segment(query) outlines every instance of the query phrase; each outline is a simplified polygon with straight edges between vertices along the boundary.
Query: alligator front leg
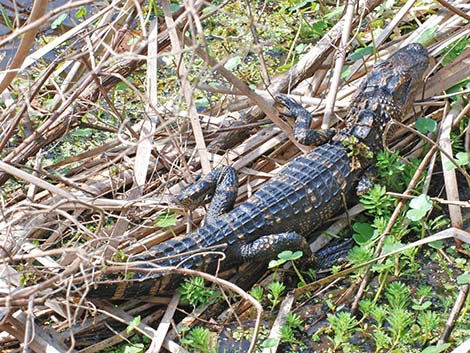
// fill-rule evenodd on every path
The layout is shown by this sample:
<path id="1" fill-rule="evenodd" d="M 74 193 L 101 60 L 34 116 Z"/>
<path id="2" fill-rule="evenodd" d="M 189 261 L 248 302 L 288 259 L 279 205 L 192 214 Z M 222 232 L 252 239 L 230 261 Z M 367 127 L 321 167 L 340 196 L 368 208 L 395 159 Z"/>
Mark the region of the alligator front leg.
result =
<path id="1" fill-rule="evenodd" d="M 288 250 L 296 251 L 299 250 L 303 252 L 303 258 L 304 264 L 312 265 L 316 261 L 307 241 L 304 237 L 297 233 L 293 232 L 285 232 L 287 233 L 271 234 L 273 235 L 262 236 L 250 243 L 246 243 L 234 244 L 227 249 L 226 253 L 228 261 L 233 264 L 241 264 L 255 261 L 275 259 L 277 255 L 283 251 Z"/>
<path id="2" fill-rule="evenodd" d="M 204 224 L 213 224 L 219 216 L 229 211 L 233 208 L 238 192 L 238 178 L 237 171 L 229 166 L 221 167 L 215 169 L 195 183 L 189 186 L 177 197 L 177 201 L 185 208 L 192 210 L 208 201 L 211 201 L 204 220 Z"/>
<path id="3" fill-rule="evenodd" d="M 328 142 L 335 134 L 337 130 L 331 129 L 321 129 L 315 130 L 311 129 L 312 117 L 310 113 L 302 106 L 294 100 L 283 94 L 279 94 L 275 96 L 275 105 L 281 114 L 289 118 L 295 118 L 295 122 L 294 135 L 299 142 L 305 145 L 318 146 Z"/>
<path id="4" fill-rule="evenodd" d="M 374 166 L 370 166 L 364 173 L 359 180 L 356 187 L 356 195 L 358 196 L 362 196 L 367 193 L 373 188 L 375 179 L 376 179 L 376 167 Z"/>

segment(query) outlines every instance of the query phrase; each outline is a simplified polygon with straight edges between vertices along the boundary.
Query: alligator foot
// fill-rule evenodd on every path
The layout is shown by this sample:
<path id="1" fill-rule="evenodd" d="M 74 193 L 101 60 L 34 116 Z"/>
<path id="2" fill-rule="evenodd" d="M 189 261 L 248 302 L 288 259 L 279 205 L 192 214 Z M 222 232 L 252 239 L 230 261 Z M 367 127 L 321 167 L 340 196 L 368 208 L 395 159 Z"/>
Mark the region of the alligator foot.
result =
<path id="1" fill-rule="evenodd" d="M 229 165 L 225 167 L 220 167 L 215 169 L 195 183 L 189 186 L 177 197 L 177 201 L 184 207 L 191 210 L 206 203 L 210 200 L 210 204 L 203 224 L 211 224 L 215 222 L 219 216 L 229 211 L 233 208 L 238 192 L 238 178 L 237 171 Z"/>
<path id="2" fill-rule="evenodd" d="M 336 129 L 323 129 L 313 130 L 311 129 L 312 117 L 310 113 L 302 106 L 294 100 L 287 96 L 282 94 L 275 95 L 275 105 L 281 114 L 289 118 L 295 118 L 295 122 L 294 135 L 299 142 L 305 145 L 318 146 L 328 142 L 336 133 Z"/>
<path id="3" fill-rule="evenodd" d="M 287 233 L 282 233 L 263 236 L 250 243 L 235 244 L 229 247 L 226 252 L 228 260 L 238 264 L 255 261 L 275 259 L 280 252 L 287 250 L 291 250 L 295 251 L 299 250 L 303 252 L 303 256 L 302 261 L 304 266 L 316 264 L 316 262 L 308 243 L 304 237 L 297 233 L 293 232 L 285 232 Z"/>
<path id="4" fill-rule="evenodd" d="M 373 188 L 374 182 L 376 178 L 376 167 L 374 166 L 370 166 L 364 173 L 359 180 L 357 185 L 356 188 L 356 195 L 358 196 L 362 196 L 368 192 Z"/>

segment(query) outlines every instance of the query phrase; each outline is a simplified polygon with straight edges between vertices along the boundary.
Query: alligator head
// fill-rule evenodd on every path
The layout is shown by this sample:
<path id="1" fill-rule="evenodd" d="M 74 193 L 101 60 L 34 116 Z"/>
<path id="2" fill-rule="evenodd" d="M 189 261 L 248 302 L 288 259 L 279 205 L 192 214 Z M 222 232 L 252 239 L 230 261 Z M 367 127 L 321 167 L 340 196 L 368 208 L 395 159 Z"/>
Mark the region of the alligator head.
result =
<path id="1" fill-rule="evenodd" d="M 410 107 L 418 90 L 422 85 L 425 72 L 429 64 L 429 56 L 427 50 L 421 44 L 413 43 L 397 51 L 385 61 L 377 63 L 366 79 L 361 85 L 353 101 L 352 107 L 346 121 L 350 134 L 369 145 L 374 149 L 381 147 L 379 142 L 388 123 L 393 119 L 399 120 Z"/>

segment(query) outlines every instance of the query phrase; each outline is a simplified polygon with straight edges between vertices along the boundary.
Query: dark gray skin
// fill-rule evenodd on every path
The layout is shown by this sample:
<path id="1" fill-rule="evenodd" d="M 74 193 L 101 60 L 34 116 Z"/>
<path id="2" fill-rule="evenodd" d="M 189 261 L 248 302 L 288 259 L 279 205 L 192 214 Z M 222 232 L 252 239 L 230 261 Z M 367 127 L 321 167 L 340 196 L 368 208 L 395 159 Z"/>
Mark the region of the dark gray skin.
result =
<path id="1" fill-rule="evenodd" d="M 148 254 L 134 259 L 148 261 L 163 266 L 175 266 L 180 264 L 183 268 L 210 270 L 218 260 L 216 256 L 188 255 L 187 253 L 201 252 L 210 247 L 219 245 L 218 251 L 224 251 L 229 264 L 238 264 L 261 259 L 273 258 L 283 250 L 302 250 L 308 257 L 312 256 L 305 237 L 344 209 L 344 200 L 354 193 L 370 166 L 374 164 L 377 152 L 383 149 L 382 138 L 386 126 L 391 119 L 399 120 L 411 104 L 429 63 L 429 56 L 426 49 L 419 44 L 410 44 L 395 53 L 387 60 L 376 65 L 358 90 L 347 118 L 345 128 L 337 132 L 333 130 L 310 130 L 311 116 L 302 106 L 284 95 L 276 95 L 276 105 L 282 114 L 296 119 L 295 133 L 302 142 L 317 146 L 314 150 L 291 161 L 275 176 L 261 187 L 252 197 L 233 208 L 237 193 L 237 178 L 235 170 L 230 167 L 219 168 L 186 189 L 178 198 L 180 203 L 187 208 L 194 208 L 212 198 L 204 225 L 194 232 L 173 238 L 150 249 Z M 173 290 L 177 282 L 169 276 L 157 274 L 144 280 L 137 275 L 127 282 L 98 284 L 98 290 L 93 290 L 90 296 L 121 298 L 152 294 Z"/>

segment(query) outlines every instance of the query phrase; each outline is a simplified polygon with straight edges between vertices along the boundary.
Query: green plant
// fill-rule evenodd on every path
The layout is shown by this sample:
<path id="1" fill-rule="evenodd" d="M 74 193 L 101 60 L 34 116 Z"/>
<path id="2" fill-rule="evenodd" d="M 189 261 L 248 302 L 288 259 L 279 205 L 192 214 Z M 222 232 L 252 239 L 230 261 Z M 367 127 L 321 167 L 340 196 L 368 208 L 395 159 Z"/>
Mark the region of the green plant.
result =
<path id="1" fill-rule="evenodd" d="M 103 350 L 102 353 L 144 353 L 148 348 L 150 340 L 147 336 L 136 335 L 131 336 L 127 341 L 112 347 Z"/>
<path id="2" fill-rule="evenodd" d="M 388 314 L 388 310 L 383 306 L 379 305 L 375 305 L 377 306 L 372 307 L 370 311 L 370 314 L 372 318 L 376 321 L 378 329 L 379 328 L 383 325 L 383 323 Z"/>
<path id="3" fill-rule="evenodd" d="M 287 324 L 290 328 L 291 327 L 300 329 L 302 327 L 303 323 L 303 321 L 298 314 L 294 313 L 288 313 L 287 317 L 286 318 L 286 326 Z"/>
<path id="4" fill-rule="evenodd" d="M 427 285 L 419 285 L 416 293 L 418 297 L 427 297 L 432 291 L 433 290 L 431 286 Z"/>
<path id="5" fill-rule="evenodd" d="M 377 161 L 376 165 L 377 169 L 377 176 L 383 180 L 385 185 L 387 185 L 391 190 L 396 191 L 401 191 L 406 182 L 402 176 L 406 166 L 402 160 L 395 154 L 391 153 L 387 151 L 380 151 L 377 156 Z"/>
<path id="6" fill-rule="evenodd" d="M 410 302 L 410 290 L 404 283 L 397 281 L 391 283 L 387 286 L 386 293 L 386 297 L 391 308 L 394 309 L 403 309 L 407 308 Z"/>
<path id="7" fill-rule="evenodd" d="M 295 333 L 293 328 L 287 325 L 284 325 L 280 330 L 280 338 L 281 342 L 286 343 L 296 344 L 300 344 L 303 343 L 296 338 L 295 337 Z"/>
<path id="8" fill-rule="evenodd" d="M 289 250 L 285 250 L 278 254 L 278 259 L 273 260 L 269 262 L 268 269 L 275 269 L 274 278 L 276 278 L 277 270 L 280 266 L 290 261 L 293 268 L 295 272 L 300 280 L 299 287 L 300 287 L 306 284 L 306 282 L 302 275 L 295 264 L 295 260 L 300 259 L 303 255 L 302 251 L 297 251 L 293 252 Z"/>
<path id="9" fill-rule="evenodd" d="M 363 316 L 363 318 L 367 317 L 371 312 L 372 309 L 374 308 L 375 304 L 372 300 L 368 299 L 364 299 L 359 302 L 359 309 Z"/>
<path id="10" fill-rule="evenodd" d="M 447 65 L 449 64 L 454 60 L 469 46 L 470 46 L 470 36 L 467 35 L 458 40 L 455 44 L 445 49 L 442 55 L 443 56 L 443 60 L 442 61 L 443 65 Z"/>
<path id="11" fill-rule="evenodd" d="M 391 339 L 386 333 L 379 329 L 377 329 L 377 330 L 373 332 L 373 338 L 375 342 L 376 346 L 376 352 L 380 352 L 385 348 L 389 346 L 391 342 Z"/>
<path id="12" fill-rule="evenodd" d="M 159 215 L 159 216 L 155 222 L 155 226 L 165 228 L 170 227 L 176 224 L 177 222 L 177 216 L 175 212 L 169 212 Z"/>
<path id="13" fill-rule="evenodd" d="M 0 13 L 3 19 L 3 21 L 8 28 L 13 31 L 14 30 L 14 26 L 5 9 L 1 3 L 0 5 Z"/>
<path id="14" fill-rule="evenodd" d="M 180 287 L 179 292 L 181 295 L 183 300 L 196 307 L 200 305 L 207 305 L 213 303 L 217 301 L 221 298 L 220 294 L 216 289 L 210 288 L 205 287 L 205 282 L 203 278 L 195 276 L 193 276 L 183 282 Z"/>
<path id="15" fill-rule="evenodd" d="M 431 337 L 432 331 L 438 328 L 439 322 L 439 314 L 433 311 L 427 310 L 419 313 L 417 318 L 417 322 L 422 330 L 422 344 L 425 344 Z"/>
<path id="16" fill-rule="evenodd" d="M 363 246 L 354 246 L 348 253 L 348 258 L 352 263 L 355 266 L 359 265 L 372 259 L 373 257 L 373 250 L 374 249 Z M 355 272 L 359 274 L 364 272 L 364 268 L 360 268 Z"/>
<path id="17" fill-rule="evenodd" d="M 141 316 L 139 315 L 135 317 L 134 317 L 132 321 L 131 321 L 126 329 L 126 332 L 129 333 L 133 332 L 135 329 L 135 328 L 139 326 L 141 322 Z"/>
<path id="18" fill-rule="evenodd" d="M 268 285 L 268 290 L 269 292 L 267 296 L 271 303 L 271 312 L 280 302 L 280 298 L 286 287 L 282 282 L 274 281 Z"/>
<path id="19" fill-rule="evenodd" d="M 262 302 L 263 297 L 264 293 L 264 288 L 260 286 L 255 286 L 257 287 L 253 287 L 249 292 L 249 294 L 259 302 Z"/>
<path id="20" fill-rule="evenodd" d="M 208 329 L 201 327 L 194 327 L 185 335 L 181 338 L 181 344 L 186 346 L 187 349 L 191 349 L 192 352 L 211 353 L 215 353 L 217 352 L 215 340 Z"/>
<path id="21" fill-rule="evenodd" d="M 382 216 L 390 214 L 391 210 L 395 203 L 395 200 L 390 196 L 386 194 L 386 187 L 376 184 L 372 189 L 361 197 L 360 200 L 361 203 L 368 212 L 370 214 L 374 216 Z"/>
<path id="22" fill-rule="evenodd" d="M 343 311 L 337 313 L 334 315 L 329 314 L 327 319 L 331 326 L 331 328 L 334 332 L 334 336 L 333 341 L 335 349 L 339 348 L 342 344 L 346 344 L 349 338 L 358 324 L 358 321 L 353 317 L 351 313 Z"/>
<path id="23" fill-rule="evenodd" d="M 399 308 L 391 310 L 390 314 L 387 316 L 386 320 L 390 327 L 390 331 L 392 334 L 393 347 L 397 345 L 406 333 L 406 328 L 410 326 L 413 322 L 412 315 L 408 310 Z"/>

